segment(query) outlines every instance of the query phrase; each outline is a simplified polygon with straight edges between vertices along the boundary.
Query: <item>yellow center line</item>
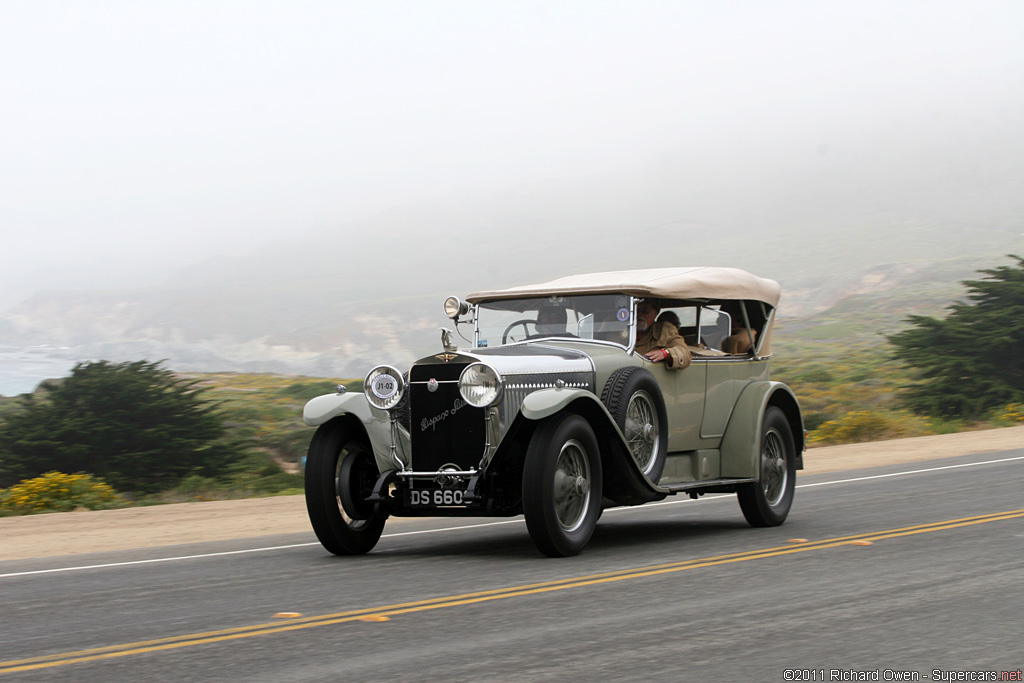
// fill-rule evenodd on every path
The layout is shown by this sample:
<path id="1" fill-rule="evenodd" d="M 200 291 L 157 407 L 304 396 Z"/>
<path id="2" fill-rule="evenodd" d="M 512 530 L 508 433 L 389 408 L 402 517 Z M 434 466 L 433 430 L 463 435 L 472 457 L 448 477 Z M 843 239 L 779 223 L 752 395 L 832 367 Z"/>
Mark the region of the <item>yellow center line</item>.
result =
<path id="1" fill-rule="evenodd" d="M 694 559 L 490 590 L 321 615 L 291 620 L 287 623 L 266 623 L 103 647 L 0 662 L 0 674 L 32 670 L 168 650 L 358 621 L 371 617 L 386 617 L 475 604 L 498 600 L 662 575 L 682 571 L 845 546 L 858 542 L 883 540 L 1024 517 L 1024 509 L 1007 511 L 853 535 Z"/>

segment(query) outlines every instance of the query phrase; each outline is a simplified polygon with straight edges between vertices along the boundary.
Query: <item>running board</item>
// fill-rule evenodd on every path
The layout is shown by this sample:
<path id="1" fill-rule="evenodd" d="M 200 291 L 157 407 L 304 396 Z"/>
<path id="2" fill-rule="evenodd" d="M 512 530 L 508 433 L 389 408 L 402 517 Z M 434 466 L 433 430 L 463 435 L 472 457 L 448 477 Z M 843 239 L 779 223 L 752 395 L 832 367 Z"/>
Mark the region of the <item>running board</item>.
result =
<path id="1" fill-rule="evenodd" d="M 659 483 L 658 488 L 665 492 L 671 494 L 702 489 L 715 489 L 732 487 L 743 484 L 754 483 L 758 481 L 756 478 L 720 478 L 700 481 L 672 483 Z"/>

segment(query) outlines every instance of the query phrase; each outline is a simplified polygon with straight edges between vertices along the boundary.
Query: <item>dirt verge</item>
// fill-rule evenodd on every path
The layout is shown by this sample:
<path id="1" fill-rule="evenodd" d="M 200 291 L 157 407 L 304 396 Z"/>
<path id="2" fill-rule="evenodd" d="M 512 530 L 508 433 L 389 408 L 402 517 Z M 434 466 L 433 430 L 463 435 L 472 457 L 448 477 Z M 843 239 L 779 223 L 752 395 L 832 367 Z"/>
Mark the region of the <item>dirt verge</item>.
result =
<path id="1" fill-rule="evenodd" d="M 75 512 L 0 518 L 0 561 L 222 540 L 311 531 L 302 495 L 267 498 L 189 503 L 117 510 Z M 805 455 L 805 474 L 822 473 L 891 464 L 907 463 L 966 454 L 1024 448 L 1024 426 L 1001 429 L 809 449 Z"/>

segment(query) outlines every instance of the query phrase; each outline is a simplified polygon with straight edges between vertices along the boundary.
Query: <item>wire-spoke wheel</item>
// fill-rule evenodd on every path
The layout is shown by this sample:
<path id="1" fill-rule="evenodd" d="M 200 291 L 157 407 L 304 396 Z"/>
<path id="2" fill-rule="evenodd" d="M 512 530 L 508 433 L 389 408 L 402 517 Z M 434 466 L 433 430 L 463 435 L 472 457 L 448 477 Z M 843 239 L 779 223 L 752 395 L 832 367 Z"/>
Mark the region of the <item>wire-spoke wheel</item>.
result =
<path id="1" fill-rule="evenodd" d="M 778 526 L 784 522 L 792 505 L 795 488 L 795 446 L 791 428 L 782 409 L 773 406 L 766 410 L 763 421 L 760 454 L 759 482 L 743 485 L 737 493 L 741 509 L 748 522 L 755 527 Z"/>
<path id="2" fill-rule="evenodd" d="M 600 512 L 602 488 L 601 466 L 597 440 L 588 422 L 578 414 L 555 415 L 544 421 L 533 434 L 526 455 L 523 476 L 523 510 L 530 535 L 540 552 L 553 557 L 577 555 L 590 539 Z"/>
<path id="3" fill-rule="evenodd" d="M 638 391 L 631 396 L 626 411 L 624 434 L 631 453 L 638 466 L 645 475 L 649 477 L 654 466 L 660 442 L 659 429 L 660 424 L 653 400 L 646 391 Z"/>
<path id="4" fill-rule="evenodd" d="M 661 392 L 654 377 L 646 369 L 639 367 L 626 367 L 615 371 L 609 378 L 602 393 L 602 400 L 623 433 L 631 455 L 642 473 L 652 482 L 657 483 L 664 468 L 667 450 L 667 417 Z"/>

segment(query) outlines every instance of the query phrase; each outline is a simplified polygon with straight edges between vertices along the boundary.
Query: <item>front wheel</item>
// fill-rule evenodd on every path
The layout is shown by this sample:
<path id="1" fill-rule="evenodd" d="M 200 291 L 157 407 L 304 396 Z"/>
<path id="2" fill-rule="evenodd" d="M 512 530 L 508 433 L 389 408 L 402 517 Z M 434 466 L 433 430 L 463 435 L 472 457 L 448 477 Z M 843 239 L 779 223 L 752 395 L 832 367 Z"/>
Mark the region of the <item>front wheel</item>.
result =
<path id="1" fill-rule="evenodd" d="M 779 526 L 786 520 L 794 497 L 796 472 L 795 465 L 795 444 L 790 425 L 782 409 L 773 406 L 767 409 L 763 418 L 760 457 L 760 476 L 758 482 L 744 485 L 738 490 L 738 497 L 742 512 L 750 525 L 756 527 Z"/>
<path id="2" fill-rule="evenodd" d="M 601 511 L 602 489 L 601 462 L 596 438 L 590 424 L 581 416 L 569 414 L 551 417 L 539 426 L 532 438 L 525 457 L 523 480 L 523 507 L 528 531 L 539 551 L 551 557 L 564 557 L 578 554 L 590 539 Z"/>
<path id="3" fill-rule="evenodd" d="M 382 533 L 386 518 L 377 515 L 365 500 L 372 492 L 378 472 L 371 449 L 364 436 L 342 422 L 334 420 L 318 428 L 311 442 L 307 456 L 305 476 L 305 495 L 308 514 L 314 530 L 324 548 L 337 555 L 365 554 L 375 546 Z"/>

